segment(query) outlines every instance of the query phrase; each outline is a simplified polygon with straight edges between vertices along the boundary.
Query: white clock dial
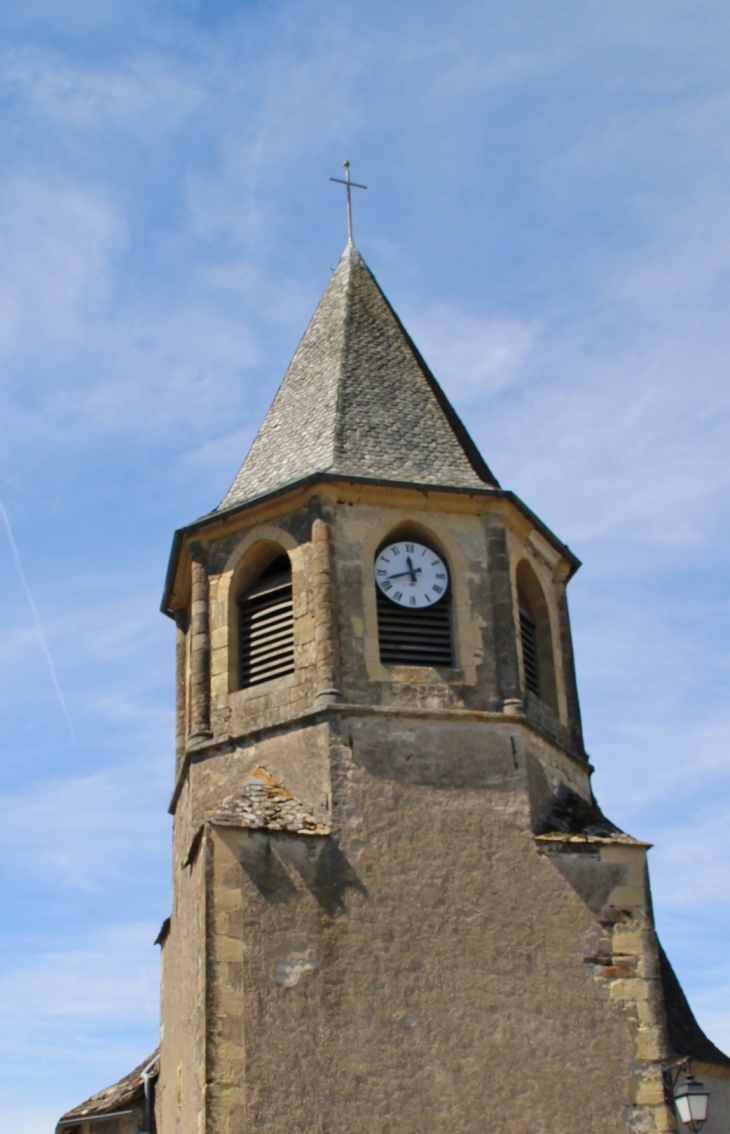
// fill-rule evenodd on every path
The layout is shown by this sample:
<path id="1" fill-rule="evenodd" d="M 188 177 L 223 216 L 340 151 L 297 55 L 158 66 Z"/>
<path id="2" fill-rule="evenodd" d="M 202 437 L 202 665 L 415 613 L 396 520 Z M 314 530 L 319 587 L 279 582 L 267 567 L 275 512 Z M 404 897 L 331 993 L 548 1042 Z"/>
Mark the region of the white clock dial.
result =
<path id="1" fill-rule="evenodd" d="M 432 606 L 444 596 L 448 587 L 448 573 L 446 565 L 437 553 L 419 543 L 400 541 L 384 548 L 377 557 L 375 563 L 375 580 L 382 593 L 392 601 L 404 607 L 416 609 Z"/>

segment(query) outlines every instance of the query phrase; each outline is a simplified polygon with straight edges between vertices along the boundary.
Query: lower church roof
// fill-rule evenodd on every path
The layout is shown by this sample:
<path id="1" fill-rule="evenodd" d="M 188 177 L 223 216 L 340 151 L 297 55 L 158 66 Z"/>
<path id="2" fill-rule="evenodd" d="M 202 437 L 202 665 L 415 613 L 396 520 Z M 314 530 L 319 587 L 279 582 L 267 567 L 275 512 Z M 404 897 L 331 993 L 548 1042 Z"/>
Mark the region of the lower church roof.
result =
<path id="1" fill-rule="evenodd" d="M 136 1104 L 142 1105 L 144 1100 L 144 1081 L 143 1072 L 148 1072 L 151 1079 L 155 1079 L 159 1072 L 159 1048 L 132 1071 L 114 1084 L 98 1092 L 82 1103 L 65 1113 L 59 1121 L 65 1125 L 77 1119 L 80 1125 L 90 1122 L 95 1118 L 130 1107 Z"/>
<path id="2" fill-rule="evenodd" d="M 695 1061 L 720 1067 L 730 1070 L 730 1058 L 721 1051 L 708 1039 L 695 1018 L 686 996 L 667 956 L 660 943 L 659 946 L 660 971 L 667 1019 L 669 1046 L 673 1056 L 681 1058 L 688 1057 Z"/>

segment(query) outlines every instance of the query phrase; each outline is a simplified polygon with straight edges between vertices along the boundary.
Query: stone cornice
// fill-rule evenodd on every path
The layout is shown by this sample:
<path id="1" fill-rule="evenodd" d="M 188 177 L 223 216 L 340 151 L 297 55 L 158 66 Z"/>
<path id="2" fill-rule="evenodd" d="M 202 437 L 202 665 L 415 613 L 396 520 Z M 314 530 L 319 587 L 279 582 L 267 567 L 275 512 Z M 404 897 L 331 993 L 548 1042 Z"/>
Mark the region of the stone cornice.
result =
<path id="1" fill-rule="evenodd" d="M 362 488 L 383 488 L 409 491 L 430 497 L 440 495 L 509 501 L 569 565 L 567 579 L 571 578 L 581 565 L 581 561 L 535 514 L 514 492 L 486 485 L 482 488 L 426 484 L 377 478 L 357 477 L 318 472 L 253 499 L 221 511 L 216 510 L 175 531 L 168 566 L 161 605 L 162 612 L 173 618 L 173 612 L 170 605 L 175 585 L 179 558 L 185 542 L 192 534 L 217 524 L 225 525 L 244 511 L 253 511 L 286 495 L 313 488 L 317 485 L 349 485 Z"/>
<path id="2" fill-rule="evenodd" d="M 170 814 L 174 814 L 191 765 L 221 751 L 252 743 L 265 737 L 312 726 L 337 718 L 342 719 L 354 716 L 387 719 L 411 719 L 444 721 L 493 723 L 507 725 L 510 729 L 521 728 L 533 733 L 558 749 L 580 768 L 591 774 L 594 769 L 587 757 L 576 754 L 527 717 L 495 711 L 460 709 L 428 709 L 373 706 L 353 703 L 340 703 L 312 709 L 284 720 L 263 725 L 236 735 L 224 734 L 188 747 L 179 772 L 168 810 Z"/>

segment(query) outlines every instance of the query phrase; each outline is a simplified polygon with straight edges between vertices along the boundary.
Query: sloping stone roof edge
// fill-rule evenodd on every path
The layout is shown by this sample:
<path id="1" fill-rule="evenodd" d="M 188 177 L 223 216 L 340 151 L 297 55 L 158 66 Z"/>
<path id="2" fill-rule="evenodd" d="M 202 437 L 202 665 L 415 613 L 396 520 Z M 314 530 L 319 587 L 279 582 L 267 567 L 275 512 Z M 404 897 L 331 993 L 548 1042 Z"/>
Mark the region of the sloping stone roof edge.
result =
<path id="1" fill-rule="evenodd" d="M 237 791 L 223 800 L 215 810 L 207 814 L 208 821 L 216 826 L 225 826 L 302 835 L 328 836 L 332 833 L 329 823 L 320 820 L 298 799 L 294 796 L 260 764 Z"/>
<path id="2" fill-rule="evenodd" d="M 104 1114 L 117 1110 L 132 1103 L 143 1100 L 144 1088 L 143 1072 L 149 1068 L 151 1078 L 155 1079 L 159 1071 L 159 1047 L 131 1072 L 116 1083 L 98 1092 L 85 1101 L 65 1113 L 59 1121 L 66 1122 L 77 1118 L 80 1125 Z"/>
<path id="3" fill-rule="evenodd" d="M 687 1056 L 696 1061 L 725 1069 L 730 1069 L 730 1058 L 714 1045 L 705 1034 L 696 1019 L 674 970 L 660 942 L 658 941 L 661 980 L 663 991 L 667 1021 L 669 1045 L 673 1056 L 680 1057 Z"/>
<path id="4" fill-rule="evenodd" d="M 535 528 L 571 565 L 570 580 L 583 563 L 514 492 L 497 487 L 485 487 L 459 486 L 418 483 L 411 481 L 398 481 L 387 478 L 372 478 L 335 473 L 322 470 L 295 481 L 281 485 L 271 491 L 236 504 L 225 510 L 215 510 L 178 529 L 174 533 L 160 608 L 169 617 L 174 617 L 169 605 L 174 584 L 180 550 L 185 536 L 200 530 L 217 521 L 223 520 L 255 505 L 265 503 L 289 492 L 318 482 L 329 483 L 344 483 L 410 489 L 424 493 L 440 492 L 449 494 L 503 498 L 509 500 L 532 523 Z"/>
<path id="5" fill-rule="evenodd" d="M 575 833 L 552 831 L 533 836 L 536 841 L 549 846 L 559 847 L 563 845 L 570 846 L 578 846 L 583 844 L 594 845 L 625 845 L 639 847 L 647 850 L 652 849 L 653 844 L 638 839 L 620 831 L 615 834 L 608 836 L 580 833 Z"/>
<path id="6" fill-rule="evenodd" d="M 414 356 L 419 367 L 439 406 L 476 475 L 489 486 L 499 489 L 499 484 L 465 426 L 430 369 L 368 265 L 362 260 L 363 265 L 372 278 L 386 305 Z"/>
<path id="7" fill-rule="evenodd" d="M 357 475 L 400 475 L 399 462 L 410 478 L 465 485 L 500 487 L 475 443 L 354 243 L 349 240 L 250 448 L 219 510 L 271 490 L 278 482 L 294 480 L 321 470 Z M 438 473 L 434 467 L 433 438 L 440 437 Z M 394 379 L 401 369 L 407 381 L 394 392 Z M 383 367 L 391 372 L 385 390 L 382 386 Z M 427 420 L 426 432 L 418 431 Z M 408 430 L 399 429 L 405 420 Z"/>

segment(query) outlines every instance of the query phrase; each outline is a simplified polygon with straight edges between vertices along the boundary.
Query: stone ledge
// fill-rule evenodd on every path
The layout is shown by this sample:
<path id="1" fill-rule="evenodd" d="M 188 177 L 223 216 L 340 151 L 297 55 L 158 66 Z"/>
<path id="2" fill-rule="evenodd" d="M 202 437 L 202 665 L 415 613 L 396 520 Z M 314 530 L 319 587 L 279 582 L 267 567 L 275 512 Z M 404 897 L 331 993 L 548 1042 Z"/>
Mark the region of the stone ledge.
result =
<path id="1" fill-rule="evenodd" d="M 505 724 L 513 729 L 520 728 L 536 734 L 557 748 L 582 769 L 591 774 L 594 769 L 586 756 L 579 756 L 527 718 L 499 711 L 442 708 L 386 707 L 344 702 L 309 709 L 282 720 L 259 726 L 241 734 L 224 734 L 203 740 L 187 747 L 167 811 L 173 816 L 191 764 L 211 754 L 236 747 L 242 742 L 254 742 L 266 736 L 316 724 L 336 717 L 367 716 L 389 719 L 455 720 Z"/>

